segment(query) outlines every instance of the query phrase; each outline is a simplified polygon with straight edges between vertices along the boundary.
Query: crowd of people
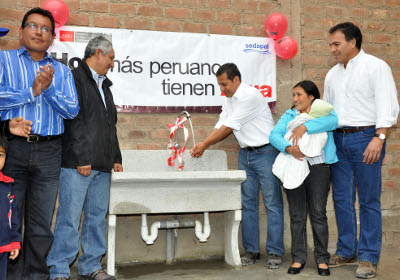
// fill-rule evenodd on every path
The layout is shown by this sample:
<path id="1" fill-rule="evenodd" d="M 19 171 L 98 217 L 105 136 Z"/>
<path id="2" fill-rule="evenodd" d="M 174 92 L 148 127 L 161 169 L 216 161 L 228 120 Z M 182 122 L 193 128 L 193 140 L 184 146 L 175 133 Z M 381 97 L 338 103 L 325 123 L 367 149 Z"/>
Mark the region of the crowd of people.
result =
<path id="1" fill-rule="evenodd" d="M 270 270 L 280 268 L 285 250 L 283 237 L 284 225 L 281 181 L 274 174 L 273 167 L 279 152 L 301 162 L 308 172 L 294 188 L 284 188 L 289 206 L 292 262 L 287 272 L 296 275 L 304 268 L 307 258 L 306 221 L 309 214 L 314 238 L 314 255 L 319 276 L 328 276 L 332 267 L 357 264 L 356 276 L 360 278 L 375 277 L 382 243 L 382 219 L 380 202 L 382 161 L 384 157 L 386 137 L 391 126 L 396 125 L 399 110 L 396 87 L 390 67 L 384 61 L 364 52 L 362 48 L 362 35 L 360 29 L 351 22 L 337 24 L 329 30 L 330 51 L 338 63 L 328 72 L 325 81 L 323 100 L 331 105 L 330 110 L 320 113 L 316 105 L 321 98 L 318 88 L 312 81 L 305 80 L 296 84 L 292 89 L 294 106 L 283 114 L 276 125 L 266 100 L 257 89 L 242 82 L 241 73 L 234 63 L 223 64 L 216 73 L 218 84 L 226 97 L 219 120 L 210 135 L 190 149 L 192 157 L 200 157 L 206 149 L 233 133 L 240 145 L 239 169 L 246 171 L 246 179 L 241 186 L 242 204 L 242 240 L 245 253 L 241 260 L 243 265 L 253 265 L 260 257 L 259 206 L 260 189 L 268 218 L 266 242 L 267 266 Z M 39 8 L 33 8 L 25 14 L 19 32 L 21 49 L 0 52 L 0 171 L 0 206 L 0 280 L 20 280 L 69 279 L 71 264 L 78 254 L 80 242 L 83 253 L 77 263 L 79 279 L 111 280 L 116 278 L 101 268 L 101 260 L 106 252 L 105 233 L 111 177 L 111 171 L 123 172 L 122 161 L 116 130 L 117 114 L 110 87 L 112 83 L 105 74 L 114 66 L 115 55 L 112 43 L 102 36 L 91 39 L 85 49 L 84 58 L 77 68 L 71 71 L 68 67 L 50 57 L 47 51 L 54 40 L 55 23 L 51 12 Z M 328 251 L 329 232 L 326 211 L 327 199 L 332 184 L 332 189 L 338 232 L 337 250 L 331 256 Z M 323 134 L 321 149 L 311 156 L 301 144 L 306 135 Z M 355 205 L 357 192 L 360 206 L 360 233 L 358 238 Z M 59 202 L 54 233 L 51 229 L 51 222 L 58 191 Z M 83 210 L 84 215 L 81 236 L 78 228 Z"/>

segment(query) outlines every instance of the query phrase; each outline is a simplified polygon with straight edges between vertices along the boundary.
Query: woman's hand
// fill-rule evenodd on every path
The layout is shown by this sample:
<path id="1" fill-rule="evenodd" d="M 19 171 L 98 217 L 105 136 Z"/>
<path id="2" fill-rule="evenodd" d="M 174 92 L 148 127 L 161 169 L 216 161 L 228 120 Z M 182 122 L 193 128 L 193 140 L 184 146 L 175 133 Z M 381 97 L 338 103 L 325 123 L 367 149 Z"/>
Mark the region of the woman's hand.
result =
<path id="1" fill-rule="evenodd" d="M 292 130 L 292 134 L 289 138 L 289 142 L 293 139 L 292 145 L 295 146 L 299 145 L 298 144 L 299 139 L 301 139 L 303 135 L 307 132 L 307 128 L 303 124 Z"/>
<path id="2" fill-rule="evenodd" d="M 298 160 L 303 161 L 303 159 L 302 158 L 306 157 L 305 156 L 300 150 L 298 146 L 287 146 L 285 150 L 288 153 L 294 157 Z"/>

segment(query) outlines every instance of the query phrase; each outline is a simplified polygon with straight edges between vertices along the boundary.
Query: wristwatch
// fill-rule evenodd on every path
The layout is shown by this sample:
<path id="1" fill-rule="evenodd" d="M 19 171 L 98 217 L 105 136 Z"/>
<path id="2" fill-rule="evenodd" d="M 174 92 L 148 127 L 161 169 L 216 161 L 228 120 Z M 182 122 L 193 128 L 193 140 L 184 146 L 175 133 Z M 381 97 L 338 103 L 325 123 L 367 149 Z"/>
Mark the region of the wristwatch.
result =
<path id="1" fill-rule="evenodd" d="M 386 135 L 381 133 L 382 134 L 376 134 L 373 136 L 380 138 L 378 139 L 385 140 L 386 139 Z"/>

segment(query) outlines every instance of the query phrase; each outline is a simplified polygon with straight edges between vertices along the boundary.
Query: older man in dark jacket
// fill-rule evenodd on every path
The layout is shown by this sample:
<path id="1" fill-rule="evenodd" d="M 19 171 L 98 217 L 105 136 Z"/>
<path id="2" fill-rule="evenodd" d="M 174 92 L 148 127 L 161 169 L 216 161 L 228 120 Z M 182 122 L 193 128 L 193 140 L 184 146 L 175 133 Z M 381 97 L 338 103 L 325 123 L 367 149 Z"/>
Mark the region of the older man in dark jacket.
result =
<path id="1" fill-rule="evenodd" d="M 65 132 L 63 138 L 62 169 L 60 177 L 59 204 L 55 229 L 55 240 L 47 261 L 48 266 L 50 266 L 50 279 L 68 279 L 70 274 L 69 266 L 75 258 L 79 250 L 79 233 L 78 228 L 82 210 L 84 207 L 84 218 L 81 236 L 81 244 L 83 253 L 78 260 L 78 273 L 81 279 L 96 279 L 110 280 L 115 278 L 107 274 L 101 267 L 100 261 L 106 250 L 105 238 L 106 218 L 109 201 L 109 192 L 112 168 L 116 172 L 123 172 L 121 155 L 116 130 L 117 115 L 110 87 L 113 83 L 105 76 L 109 69 L 114 67 L 114 51 L 111 43 L 101 36 L 93 39 L 88 43 L 85 52 L 85 58 L 73 72 L 80 106 L 80 111 L 77 117 L 70 121 L 65 121 Z"/>

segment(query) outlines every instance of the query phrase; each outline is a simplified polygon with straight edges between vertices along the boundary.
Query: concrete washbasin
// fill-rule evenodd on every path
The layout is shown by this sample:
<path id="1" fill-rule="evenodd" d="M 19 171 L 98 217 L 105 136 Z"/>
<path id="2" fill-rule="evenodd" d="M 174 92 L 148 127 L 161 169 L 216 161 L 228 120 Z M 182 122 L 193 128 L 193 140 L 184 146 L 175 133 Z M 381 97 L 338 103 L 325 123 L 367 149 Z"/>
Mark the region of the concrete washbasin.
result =
<path id="1" fill-rule="evenodd" d="M 225 218 L 225 262 L 236 267 L 241 265 L 238 246 L 238 230 L 241 219 L 241 184 L 246 178 L 245 170 L 227 170 L 227 157 L 225 151 L 215 150 L 207 150 L 201 158 L 192 158 L 188 152 L 184 153 L 185 166 L 183 171 L 178 171 L 176 166 L 167 166 L 167 160 L 170 156 L 166 150 L 122 150 L 124 173 L 113 173 L 110 194 L 107 270 L 112 276 L 115 272 L 115 243 L 116 215 L 141 214 L 143 219 L 148 214 L 158 214 L 191 213 L 206 212 L 208 220 L 208 212 L 216 212 L 223 211 Z"/>

